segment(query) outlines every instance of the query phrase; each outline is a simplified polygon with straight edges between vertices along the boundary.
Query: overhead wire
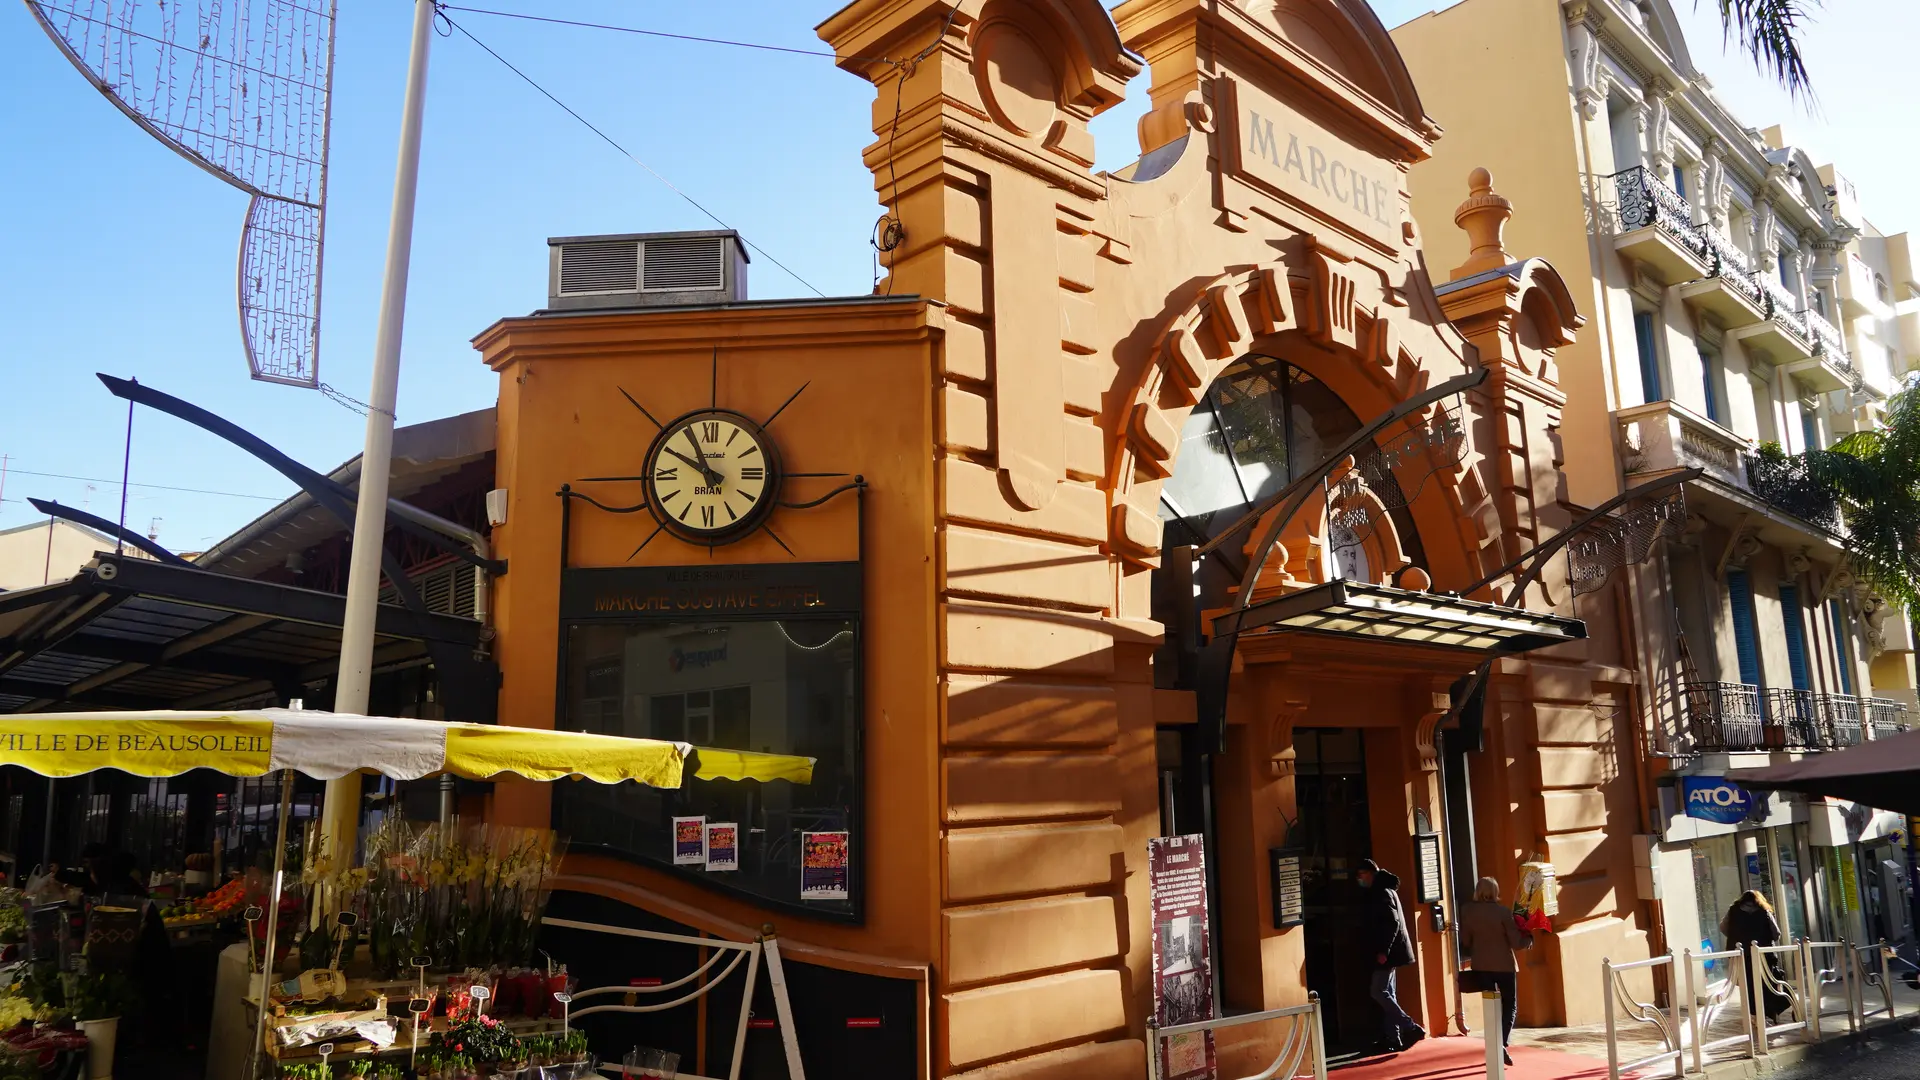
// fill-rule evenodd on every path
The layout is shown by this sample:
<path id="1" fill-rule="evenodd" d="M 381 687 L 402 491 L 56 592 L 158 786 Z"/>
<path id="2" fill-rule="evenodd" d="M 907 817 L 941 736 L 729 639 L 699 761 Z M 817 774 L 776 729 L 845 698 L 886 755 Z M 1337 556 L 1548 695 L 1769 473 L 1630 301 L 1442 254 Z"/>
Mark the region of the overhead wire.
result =
<path id="1" fill-rule="evenodd" d="M 438 17 L 487 53 L 526 83 L 702 213 L 724 229 L 733 230 L 732 226 L 635 155 L 629 150 L 487 44 L 458 22 L 444 13 L 449 10 L 467 10 L 440 5 Z M 742 234 L 741 241 L 816 295 L 824 298 L 826 294 Z"/>
<path id="2" fill-rule="evenodd" d="M 144 483 L 132 482 L 129 486 L 176 492 L 280 502 L 284 496 L 271 496 Z M 9 468 L 9 475 L 17 475 L 105 484 L 120 484 L 117 480 Z"/>
<path id="3" fill-rule="evenodd" d="M 807 49 L 669 32 L 632 27 L 446 4 L 441 4 L 441 11 L 455 11 L 559 25 L 602 30 L 661 38 L 807 56 L 867 62 L 893 63 L 889 59 L 882 57 L 842 56 L 830 50 Z"/>

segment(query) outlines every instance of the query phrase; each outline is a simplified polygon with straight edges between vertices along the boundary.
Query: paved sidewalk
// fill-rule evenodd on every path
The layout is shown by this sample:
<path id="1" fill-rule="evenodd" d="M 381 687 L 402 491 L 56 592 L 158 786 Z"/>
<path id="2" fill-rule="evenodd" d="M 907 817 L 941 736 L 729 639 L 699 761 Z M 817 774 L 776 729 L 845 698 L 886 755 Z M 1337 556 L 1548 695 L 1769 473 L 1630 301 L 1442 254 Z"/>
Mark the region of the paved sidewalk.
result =
<path id="1" fill-rule="evenodd" d="M 1601 1077 L 1606 1075 L 1607 1046 L 1603 1025 L 1551 1028 L 1517 1028 L 1513 1034 L 1517 1062 L 1519 1048 L 1530 1047 L 1585 1058 L 1599 1063 Z M 1618 1054 L 1622 1063 L 1649 1057 L 1665 1048 L 1656 1024 L 1621 1020 Z M 1822 1040 L 1842 1038 L 1848 1034 L 1847 1003 L 1836 987 L 1830 987 L 1823 1001 Z M 1709 1043 L 1743 1035 L 1743 1021 L 1734 1009 L 1722 1009 L 1711 1020 L 1707 1037 Z M 1920 1016 L 1920 992 L 1908 987 L 1903 979 L 1896 976 L 1894 998 L 1897 1017 L 1906 1022 Z M 1716 1063 L 1746 1062 L 1744 1047 L 1735 1046 L 1702 1052 L 1702 1061 L 1711 1073 Z M 1774 1056 L 1806 1042 L 1800 1032 L 1772 1036 L 1771 1044 Z M 1868 1010 L 1885 1007 L 1878 988 L 1869 988 Z M 1642 1075 L 1669 1076 L 1670 1066 L 1644 1069 Z M 1884 1014 L 1869 1019 L 1870 1026 L 1887 1022 Z M 1692 1068 L 1692 1056 L 1689 1044 L 1686 1066 Z"/>
<path id="2" fill-rule="evenodd" d="M 1444 1037 L 1426 1039 L 1407 1052 L 1368 1058 L 1333 1069 L 1333 1080 L 1472 1080 L 1486 1076 L 1485 1043 L 1478 1037 Z M 1517 1045 L 1513 1047 L 1514 1065 L 1505 1072 L 1513 1080 L 1605 1080 L 1607 1074 L 1604 1058 L 1598 1062 L 1588 1057 L 1538 1047 Z"/>

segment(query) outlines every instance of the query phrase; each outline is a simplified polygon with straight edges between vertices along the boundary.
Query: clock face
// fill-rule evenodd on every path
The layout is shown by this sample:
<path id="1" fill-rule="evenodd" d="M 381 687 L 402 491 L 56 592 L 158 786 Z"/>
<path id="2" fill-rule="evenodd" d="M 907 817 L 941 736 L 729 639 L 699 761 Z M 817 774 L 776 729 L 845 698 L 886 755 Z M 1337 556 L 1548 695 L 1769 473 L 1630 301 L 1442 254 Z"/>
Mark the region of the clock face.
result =
<path id="1" fill-rule="evenodd" d="M 771 510 L 778 493 L 780 474 L 777 450 L 759 425 L 742 415 L 724 410 L 702 410 L 667 423 L 648 451 L 644 479 L 654 515 L 667 530 L 694 543 L 715 544 L 737 540 L 756 527 Z"/>

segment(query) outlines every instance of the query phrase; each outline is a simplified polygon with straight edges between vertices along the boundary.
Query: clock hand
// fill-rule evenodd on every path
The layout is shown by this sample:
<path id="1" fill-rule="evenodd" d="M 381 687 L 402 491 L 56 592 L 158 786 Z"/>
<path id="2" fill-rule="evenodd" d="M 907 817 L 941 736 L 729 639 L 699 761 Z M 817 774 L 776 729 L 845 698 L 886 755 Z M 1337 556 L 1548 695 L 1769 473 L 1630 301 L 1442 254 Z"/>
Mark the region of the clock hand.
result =
<path id="1" fill-rule="evenodd" d="M 708 470 L 704 469 L 700 462 L 694 460 L 679 452 L 670 446 L 661 448 L 667 453 L 677 458 L 683 462 L 697 470 L 701 470 L 704 476 Z"/>
<path id="2" fill-rule="evenodd" d="M 701 470 L 709 486 L 717 486 L 723 481 L 724 477 L 708 465 L 706 457 L 698 441 L 692 434 L 691 427 L 685 430 L 686 437 L 699 458 L 698 463 L 689 462 Z"/>

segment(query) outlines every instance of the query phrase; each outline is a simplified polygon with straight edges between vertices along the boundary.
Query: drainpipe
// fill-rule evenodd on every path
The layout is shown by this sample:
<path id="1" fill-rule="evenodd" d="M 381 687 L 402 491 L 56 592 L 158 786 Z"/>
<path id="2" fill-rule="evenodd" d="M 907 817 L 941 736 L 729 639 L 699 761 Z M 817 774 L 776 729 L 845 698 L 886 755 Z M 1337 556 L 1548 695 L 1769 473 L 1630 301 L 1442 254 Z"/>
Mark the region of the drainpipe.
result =
<path id="1" fill-rule="evenodd" d="M 389 513 L 468 544 L 475 555 L 488 561 L 492 560 L 490 544 L 486 537 L 477 531 L 396 499 L 388 499 Z M 478 577 L 475 592 L 475 617 L 484 627 L 489 625 L 489 602 L 490 580 L 485 569 L 475 567 Z"/>

